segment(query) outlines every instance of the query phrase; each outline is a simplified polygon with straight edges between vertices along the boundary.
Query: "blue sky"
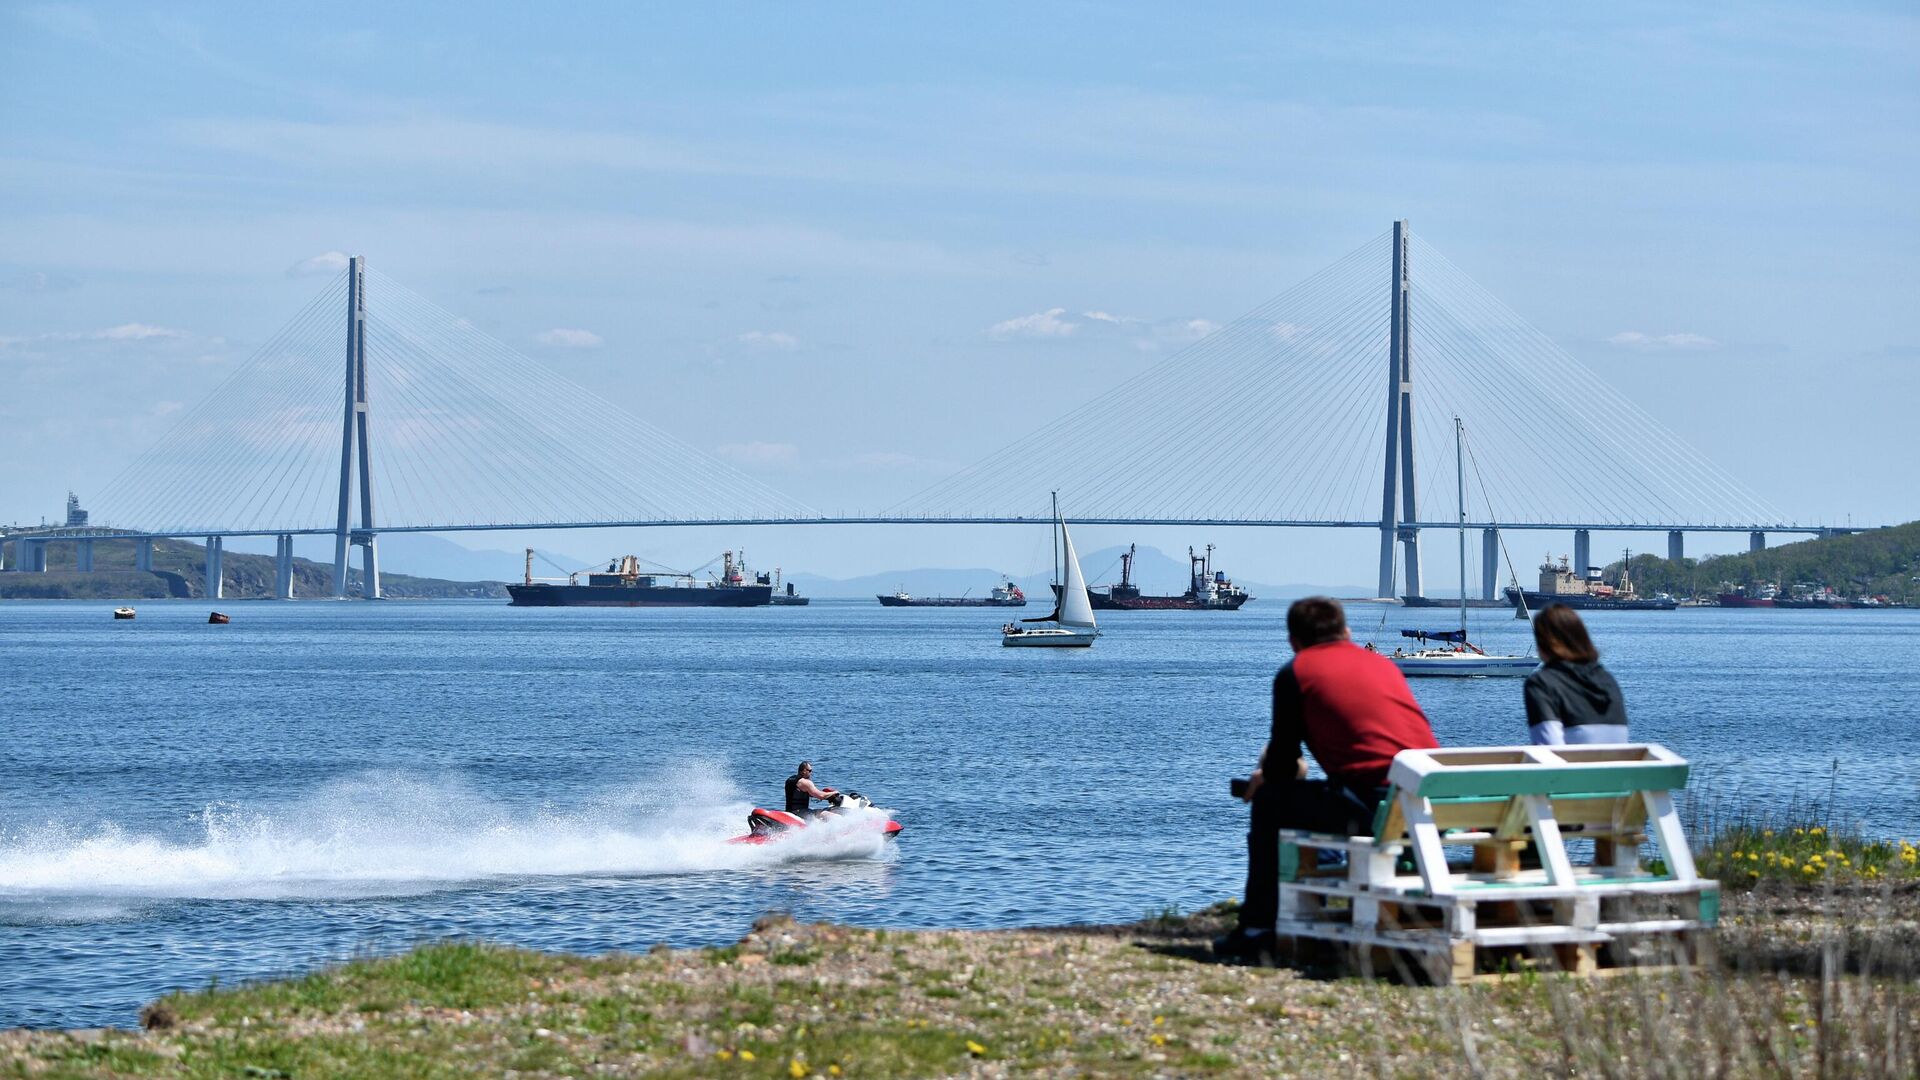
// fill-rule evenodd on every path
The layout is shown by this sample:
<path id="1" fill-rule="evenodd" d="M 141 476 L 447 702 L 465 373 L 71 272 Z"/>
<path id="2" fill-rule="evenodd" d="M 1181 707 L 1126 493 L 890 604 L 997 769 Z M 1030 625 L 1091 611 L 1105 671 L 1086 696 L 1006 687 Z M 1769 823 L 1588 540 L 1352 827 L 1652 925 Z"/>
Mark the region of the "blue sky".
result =
<path id="1" fill-rule="evenodd" d="M 1120 5 L 596 7 L 534 13 L 507 5 L 0 5 L 0 419 L 9 436 L 0 520 L 55 514 L 68 488 L 96 492 L 320 289 L 329 252 L 364 253 L 386 274 L 693 444 L 827 511 L 887 505 L 1021 435 L 1352 250 L 1398 216 L 1559 344 L 1797 521 L 1904 520 L 1918 516 L 1908 448 L 1920 383 L 1912 306 L 1920 149 L 1920 23 L 1906 6 L 1309 7 Z M 788 565 L 845 575 L 903 565 L 978 562 L 1024 573 L 1032 544 L 1002 530 L 757 533 Z M 1263 580 L 1367 581 L 1373 554 L 1360 535 L 1246 534 L 1217 539 Z M 550 545 L 591 555 L 632 548 L 684 561 L 731 538 L 688 531 L 669 537 L 574 536 Z M 1140 536 L 1173 550 L 1206 536 Z M 1082 540 L 1090 548 L 1128 540 L 1118 529 Z"/>

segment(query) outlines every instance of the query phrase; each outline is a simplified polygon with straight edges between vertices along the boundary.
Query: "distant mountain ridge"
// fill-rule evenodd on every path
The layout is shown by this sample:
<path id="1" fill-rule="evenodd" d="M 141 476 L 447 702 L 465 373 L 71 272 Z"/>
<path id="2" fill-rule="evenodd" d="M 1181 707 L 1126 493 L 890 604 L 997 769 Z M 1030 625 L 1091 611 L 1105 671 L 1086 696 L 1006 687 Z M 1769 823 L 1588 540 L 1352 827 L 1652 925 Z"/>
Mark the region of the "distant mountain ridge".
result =
<path id="1" fill-rule="evenodd" d="M 1051 581 L 1049 572 L 1011 575 L 991 567 L 921 567 L 888 570 L 844 579 L 797 570 L 784 575 L 803 595 L 827 598 L 868 598 L 904 589 L 917 596 L 979 596 L 1011 579 L 1032 597 L 1046 597 Z M 380 537 L 382 568 L 461 582 L 518 582 L 524 573 L 524 551 L 470 549 L 436 535 L 396 533 Z M 1148 594 L 1180 594 L 1187 588 L 1188 570 L 1184 555 L 1170 555 L 1155 547 L 1142 545 L 1137 551 L 1133 578 Z M 1370 586 L 1305 583 L 1273 584 L 1241 575 L 1238 567 L 1217 555 L 1215 565 L 1257 599 L 1287 599 L 1317 594 L 1351 597 L 1372 595 Z M 1109 584 L 1119 579 L 1119 556 L 1127 549 L 1117 545 L 1086 552 L 1080 561 L 1092 586 Z M 559 577 L 561 566 L 573 571 L 602 565 L 601 561 L 541 548 L 533 566 L 535 577 Z M 771 568 L 755 564 L 751 568 L 763 572 Z"/>
<path id="2" fill-rule="evenodd" d="M 1032 598 L 1049 596 L 1051 574 L 1012 575 L 990 568 L 950 568 L 924 567 L 889 571 L 842 579 L 802 572 L 785 575 L 805 595 L 823 597 L 867 597 L 894 593 L 903 588 L 915 596 L 979 596 L 1010 579 Z M 1132 580 L 1149 594 L 1179 595 L 1188 588 L 1189 570 L 1184 556 L 1170 556 L 1154 547 L 1142 546 L 1137 549 Z M 1372 594 L 1371 587 L 1356 585 L 1334 586 L 1308 583 L 1272 584 L 1243 577 L 1216 558 L 1215 569 L 1225 570 L 1235 583 L 1257 599 L 1289 599 L 1309 595 L 1364 596 Z M 1115 545 L 1084 554 L 1080 562 L 1091 586 L 1110 584 L 1119 578 L 1119 557 L 1127 548 Z"/>

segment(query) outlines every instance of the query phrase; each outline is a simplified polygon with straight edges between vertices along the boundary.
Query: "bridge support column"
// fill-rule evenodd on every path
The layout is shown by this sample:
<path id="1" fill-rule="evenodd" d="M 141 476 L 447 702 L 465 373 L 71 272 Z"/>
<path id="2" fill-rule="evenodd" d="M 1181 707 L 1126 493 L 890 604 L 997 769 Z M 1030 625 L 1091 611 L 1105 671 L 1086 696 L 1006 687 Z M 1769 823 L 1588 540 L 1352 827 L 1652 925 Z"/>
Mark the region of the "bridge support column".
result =
<path id="1" fill-rule="evenodd" d="M 1591 562 L 1590 537 L 1590 530 L 1575 530 L 1574 539 L 1573 568 L 1578 576 L 1584 580 Z"/>
<path id="2" fill-rule="evenodd" d="M 1482 549 L 1481 594 L 1483 599 L 1492 600 L 1496 594 L 1499 575 L 1499 557 L 1500 551 L 1499 534 L 1497 529 L 1485 529 L 1482 533 Z"/>
<path id="3" fill-rule="evenodd" d="M 293 585 L 293 537 L 289 534 L 280 534 L 276 540 L 275 597 L 279 599 L 290 600 L 294 598 Z"/>
<path id="4" fill-rule="evenodd" d="M 0 535 L 0 572 L 5 572 L 6 568 L 6 546 L 9 541 L 4 535 Z M 18 559 L 17 547 L 16 549 L 16 562 Z"/>
<path id="5" fill-rule="evenodd" d="M 90 539 L 81 539 L 76 542 L 75 563 L 77 572 L 92 572 L 94 568 L 94 542 Z"/>
<path id="6" fill-rule="evenodd" d="M 136 540 L 135 557 L 135 567 L 137 571 L 152 572 L 153 541 L 152 537 L 144 537 Z"/>
<path id="7" fill-rule="evenodd" d="M 205 562 L 205 581 L 204 592 L 208 599 L 223 599 L 224 576 L 222 564 L 223 540 L 220 536 L 209 536 L 206 541 Z"/>
<path id="8" fill-rule="evenodd" d="M 336 532 L 334 596 L 346 598 L 351 543 L 365 547 L 363 594 L 368 599 L 379 598 L 377 555 L 371 530 L 374 522 L 371 481 L 365 339 L 365 297 L 364 258 L 357 256 L 350 258 L 348 285 L 348 316 L 342 444 Z M 351 526 L 352 497 L 356 447 L 360 498 L 358 530 Z"/>
<path id="9" fill-rule="evenodd" d="M 1749 533 L 1749 552 L 1757 552 L 1765 550 L 1766 546 L 1766 534 L 1762 531 L 1754 531 Z"/>
<path id="10" fill-rule="evenodd" d="M 1414 465 L 1414 430 L 1412 394 L 1409 245 L 1407 222 L 1403 220 L 1393 223 L 1390 293 L 1389 384 L 1381 528 L 1379 594 L 1384 597 L 1394 593 L 1394 541 L 1400 541 L 1405 596 L 1422 596 L 1418 530 L 1403 523 L 1418 522 Z"/>
<path id="11" fill-rule="evenodd" d="M 363 577 L 363 599 L 381 599 L 382 595 L 378 563 L 376 540 L 374 534 L 367 534 L 358 542 L 362 545 Z"/>
<path id="12" fill-rule="evenodd" d="M 22 541 L 21 561 L 24 572 L 43 573 L 47 572 L 46 539 L 31 539 Z"/>
<path id="13" fill-rule="evenodd" d="M 1667 557 L 1669 561 L 1678 562 L 1684 560 L 1684 533 L 1680 530 L 1670 530 L 1668 534 L 1668 552 Z"/>

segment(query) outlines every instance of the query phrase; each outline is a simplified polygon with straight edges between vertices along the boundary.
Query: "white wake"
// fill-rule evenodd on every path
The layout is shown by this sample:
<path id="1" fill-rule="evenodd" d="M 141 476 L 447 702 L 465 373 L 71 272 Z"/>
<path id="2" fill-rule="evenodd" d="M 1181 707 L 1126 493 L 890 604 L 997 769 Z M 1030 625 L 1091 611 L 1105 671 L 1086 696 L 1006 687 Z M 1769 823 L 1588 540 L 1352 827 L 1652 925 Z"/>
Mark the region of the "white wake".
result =
<path id="1" fill-rule="evenodd" d="M 768 846 L 731 844 L 726 839 L 744 832 L 749 804 L 714 770 L 692 770 L 664 780 L 606 792 L 583 804 L 529 807 L 485 796 L 458 782 L 409 774 L 373 774 L 331 783 L 300 800 L 257 809 L 231 802 L 212 804 L 174 834 L 136 832 L 112 823 L 72 826 L 55 823 L 0 831 L 0 900 L 96 897 L 124 899 L 348 897 L 418 892 L 501 879 L 580 876 L 651 876 L 766 867 L 797 860 L 883 858 L 888 843 L 868 819 L 828 820 Z"/>

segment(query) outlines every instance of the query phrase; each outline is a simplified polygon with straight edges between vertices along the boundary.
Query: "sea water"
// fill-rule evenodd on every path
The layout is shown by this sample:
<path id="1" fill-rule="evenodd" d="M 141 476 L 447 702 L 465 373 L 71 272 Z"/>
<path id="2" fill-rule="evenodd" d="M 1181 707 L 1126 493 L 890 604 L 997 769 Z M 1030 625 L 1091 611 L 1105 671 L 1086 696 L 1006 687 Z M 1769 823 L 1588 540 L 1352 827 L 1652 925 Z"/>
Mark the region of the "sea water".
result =
<path id="1" fill-rule="evenodd" d="M 1270 676 L 1287 658 L 1283 602 L 1258 599 L 1240 612 L 1103 613 L 1103 636 L 1092 650 L 1004 650 L 999 609 L 885 609 L 870 601 L 745 610 L 517 609 L 491 602 L 236 603 L 231 626 L 207 626 L 205 602 L 143 602 L 135 622 L 112 621 L 107 604 L 7 602 L 0 615 L 0 1026 L 132 1024 L 140 1004 L 168 990 L 282 975 L 453 935 L 582 952 L 733 941 L 766 910 L 878 927 L 980 927 L 1120 921 L 1237 896 L 1244 867 L 1244 810 L 1225 789 L 1253 766 L 1267 736 Z M 1816 814 L 1885 835 L 1920 836 L 1920 611 L 1697 611 L 1589 614 L 1589 625 L 1627 693 L 1635 737 L 1663 742 L 1693 760 L 1701 813 Z M 780 804 L 782 782 L 807 757 L 821 783 L 863 791 L 906 825 L 895 845 L 856 830 L 762 848 L 727 844 L 753 804 Z M 1525 742 L 1519 680 L 1434 681 L 1415 684 L 1443 744 Z M 1355 634 L 1393 646 L 1403 625 L 1444 627 L 1451 613 L 1352 606 Z M 1494 649 L 1523 648 L 1528 627 L 1496 611 L 1473 613 L 1477 636 Z"/>

